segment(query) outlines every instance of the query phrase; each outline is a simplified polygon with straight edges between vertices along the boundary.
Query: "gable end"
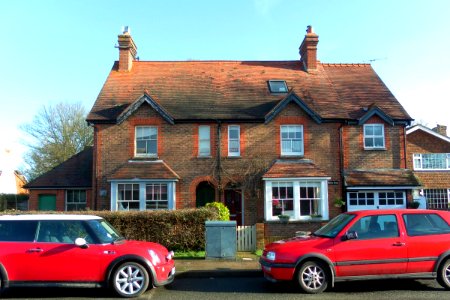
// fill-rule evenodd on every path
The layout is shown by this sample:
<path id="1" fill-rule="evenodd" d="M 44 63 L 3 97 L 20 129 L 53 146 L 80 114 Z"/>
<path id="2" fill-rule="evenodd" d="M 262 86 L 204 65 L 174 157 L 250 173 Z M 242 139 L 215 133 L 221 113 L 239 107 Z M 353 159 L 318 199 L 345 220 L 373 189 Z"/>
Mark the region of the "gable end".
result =
<path id="1" fill-rule="evenodd" d="M 169 124 L 174 125 L 174 118 L 161 106 L 148 95 L 149 94 L 144 93 L 144 95 L 139 98 L 133 103 L 124 111 L 120 114 L 117 120 L 117 123 L 120 124 L 123 122 L 137 110 L 143 103 L 147 103 L 156 111 L 160 114 L 162 118 L 168 122 Z"/>

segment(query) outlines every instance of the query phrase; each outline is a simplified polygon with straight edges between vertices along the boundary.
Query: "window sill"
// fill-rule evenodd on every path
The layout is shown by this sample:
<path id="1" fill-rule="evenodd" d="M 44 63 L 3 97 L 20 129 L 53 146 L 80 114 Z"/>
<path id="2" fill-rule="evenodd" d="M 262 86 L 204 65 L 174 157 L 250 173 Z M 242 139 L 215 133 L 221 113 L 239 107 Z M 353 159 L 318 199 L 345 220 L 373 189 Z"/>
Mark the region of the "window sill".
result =
<path id="1" fill-rule="evenodd" d="M 227 158 L 232 159 L 238 159 L 243 157 L 240 156 L 227 156 Z"/>
<path id="2" fill-rule="evenodd" d="M 281 157 L 279 158 L 290 159 L 288 158 L 297 159 L 304 158 L 304 155 L 303 154 L 295 155 L 289 155 L 283 154 L 279 156 Z"/>
<path id="3" fill-rule="evenodd" d="M 388 149 L 384 147 L 379 147 L 381 148 L 364 148 L 365 151 L 385 151 Z"/>
<path id="4" fill-rule="evenodd" d="M 210 159 L 213 157 L 211 156 L 197 156 L 197 159 Z"/>

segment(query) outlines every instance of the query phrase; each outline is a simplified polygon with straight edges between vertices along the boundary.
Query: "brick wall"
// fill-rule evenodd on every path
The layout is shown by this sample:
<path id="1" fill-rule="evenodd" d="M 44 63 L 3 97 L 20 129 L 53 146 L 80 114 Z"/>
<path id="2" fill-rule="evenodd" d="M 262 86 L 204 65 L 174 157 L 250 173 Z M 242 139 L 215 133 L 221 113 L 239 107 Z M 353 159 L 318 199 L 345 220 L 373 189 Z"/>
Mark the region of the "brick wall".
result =
<path id="1" fill-rule="evenodd" d="M 42 189 L 29 189 L 29 205 L 28 210 L 38 210 L 39 204 L 39 195 L 56 195 L 56 211 L 65 211 L 65 198 L 66 190 L 64 189 L 55 190 L 55 189 L 48 190 Z M 90 189 L 86 190 L 87 203 L 86 208 L 90 208 L 92 203 L 91 201 L 92 197 L 91 196 L 92 194 Z"/>
<path id="2" fill-rule="evenodd" d="M 407 135 L 407 164 L 409 169 L 413 169 L 413 154 L 436 153 L 450 153 L 450 143 L 436 137 L 421 130 L 417 130 Z M 414 174 L 419 178 L 425 189 L 446 189 L 450 188 L 450 171 L 420 171 L 414 170 Z"/>

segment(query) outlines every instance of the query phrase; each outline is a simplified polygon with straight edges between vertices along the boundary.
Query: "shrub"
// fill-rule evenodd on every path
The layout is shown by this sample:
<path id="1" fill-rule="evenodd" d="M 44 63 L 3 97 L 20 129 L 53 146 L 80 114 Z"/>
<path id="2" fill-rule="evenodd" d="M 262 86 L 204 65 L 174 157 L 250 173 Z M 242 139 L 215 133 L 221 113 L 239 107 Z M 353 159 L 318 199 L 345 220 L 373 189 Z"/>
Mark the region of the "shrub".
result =
<path id="1" fill-rule="evenodd" d="M 60 212 L 50 212 L 34 211 L 25 213 L 83 214 L 98 215 L 109 222 L 124 236 L 128 239 L 148 241 L 156 242 L 162 244 L 170 250 L 179 251 L 189 251 L 187 250 L 199 251 L 205 249 L 205 221 L 217 219 L 218 215 L 217 210 L 208 208 L 201 208 L 197 209 L 185 209 L 170 211 L 96 211 Z M 9 213 L 17 214 L 16 210 Z"/>
<path id="2" fill-rule="evenodd" d="M 211 203 L 207 203 L 206 206 L 208 208 L 216 208 L 218 211 L 218 220 L 223 221 L 229 221 L 230 219 L 230 214 L 229 210 L 223 203 L 219 202 L 209 202 Z"/>

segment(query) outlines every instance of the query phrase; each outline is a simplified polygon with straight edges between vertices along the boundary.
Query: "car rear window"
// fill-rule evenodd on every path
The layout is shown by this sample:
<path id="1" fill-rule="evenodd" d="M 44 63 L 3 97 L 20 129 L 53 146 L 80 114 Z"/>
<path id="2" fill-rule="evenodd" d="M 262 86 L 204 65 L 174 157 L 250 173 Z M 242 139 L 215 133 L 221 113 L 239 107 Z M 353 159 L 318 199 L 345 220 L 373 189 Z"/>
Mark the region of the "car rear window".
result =
<path id="1" fill-rule="evenodd" d="M 0 221 L 0 241 L 7 242 L 33 242 L 35 238 L 36 230 L 38 222 L 36 221 L 20 221 L 9 220 L 5 221 Z"/>
<path id="2" fill-rule="evenodd" d="M 429 235 L 438 234 L 445 234 L 450 233 L 450 227 L 448 223 L 440 216 L 437 214 L 425 213 L 423 214 L 404 214 L 403 217 L 408 235 L 411 236 Z"/>

